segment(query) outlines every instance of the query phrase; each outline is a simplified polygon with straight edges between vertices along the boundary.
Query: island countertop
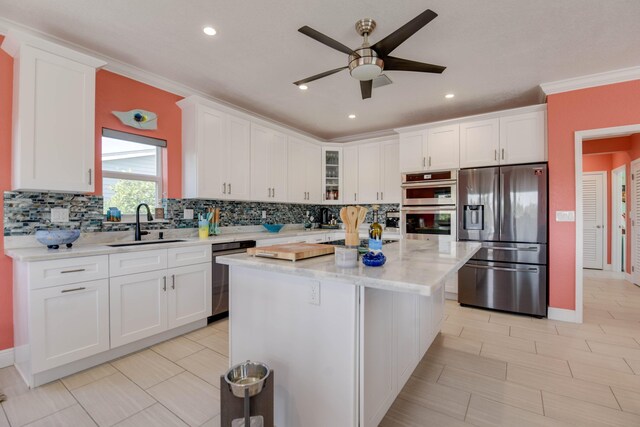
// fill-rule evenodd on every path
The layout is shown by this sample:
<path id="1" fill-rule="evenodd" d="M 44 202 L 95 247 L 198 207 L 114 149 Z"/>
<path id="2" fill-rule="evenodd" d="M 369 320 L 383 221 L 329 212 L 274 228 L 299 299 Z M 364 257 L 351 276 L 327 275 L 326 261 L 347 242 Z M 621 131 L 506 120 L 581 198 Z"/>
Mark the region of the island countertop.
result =
<path id="1" fill-rule="evenodd" d="M 333 255 L 327 255 L 295 262 L 250 256 L 246 254 L 229 255 L 216 258 L 218 263 L 261 270 L 295 275 L 315 279 L 332 279 L 354 285 L 393 291 L 408 292 L 430 297 L 433 289 L 443 285 L 446 279 L 459 270 L 477 251 L 482 246 L 478 242 L 437 242 L 405 239 L 400 241 L 383 245 L 383 252 L 388 259 L 382 267 L 366 267 L 359 260 L 358 267 L 344 268 L 336 266 Z"/>

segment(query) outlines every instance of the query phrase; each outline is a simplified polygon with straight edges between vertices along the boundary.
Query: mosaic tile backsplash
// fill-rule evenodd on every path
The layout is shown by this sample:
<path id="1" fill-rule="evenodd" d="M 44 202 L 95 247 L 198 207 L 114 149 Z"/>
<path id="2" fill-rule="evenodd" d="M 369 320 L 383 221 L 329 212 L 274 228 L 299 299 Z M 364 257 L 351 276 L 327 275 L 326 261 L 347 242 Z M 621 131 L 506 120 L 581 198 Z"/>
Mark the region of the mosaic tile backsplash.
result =
<path id="1" fill-rule="evenodd" d="M 35 234 L 36 230 L 51 229 L 79 229 L 83 232 L 129 231 L 134 229 L 135 224 L 106 222 L 103 213 L 103 197 L 93 196 L 60 193 L 18 192 L 4 192 L 4 236 L 23 236 Z M 217 207 L 221 209 L 221 226 L 236 226 L 259 225 L 264 222 L 271 223 L 298 224 L 303 222 L 307 211 L 318 220 L 321 206 L 280 203 L 269 203 L 191 199 L 164 199 L 163 204 L 165 211 L 165 222 L 143 224 L 143 229 L 150 230 L 185 228 L 197 228 L 197 214 L 203 212 L 209 207 Z M 70 208 L 69 223 L 51 223 L 50 208 Z M 194 209 L 195 220 L 184 220 L 183 209 Z M 397 204 L 379 205 L 382 214 L 391 209 L 399 209 Z M 340 206 L 325 206 L 339 219 Z M 266 221 L 261 218 L 262 211 L 268 212 Z M 372 211 L 366 216 L 369 223 L 372 219 Z M 370 209 L 372 205 L 363 205 Z"/>

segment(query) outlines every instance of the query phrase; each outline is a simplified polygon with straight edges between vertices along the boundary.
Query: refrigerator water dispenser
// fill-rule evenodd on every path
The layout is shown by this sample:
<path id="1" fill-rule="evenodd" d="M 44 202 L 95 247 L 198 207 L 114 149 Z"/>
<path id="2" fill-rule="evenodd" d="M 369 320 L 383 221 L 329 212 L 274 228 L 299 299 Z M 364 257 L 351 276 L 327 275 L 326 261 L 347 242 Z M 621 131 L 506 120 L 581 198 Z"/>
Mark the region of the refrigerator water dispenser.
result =
<path id="1" fill-rule="evenodd" d="M 484 205 L 464 205 L 464 230 L 483 230 L 484 220 Z"/>

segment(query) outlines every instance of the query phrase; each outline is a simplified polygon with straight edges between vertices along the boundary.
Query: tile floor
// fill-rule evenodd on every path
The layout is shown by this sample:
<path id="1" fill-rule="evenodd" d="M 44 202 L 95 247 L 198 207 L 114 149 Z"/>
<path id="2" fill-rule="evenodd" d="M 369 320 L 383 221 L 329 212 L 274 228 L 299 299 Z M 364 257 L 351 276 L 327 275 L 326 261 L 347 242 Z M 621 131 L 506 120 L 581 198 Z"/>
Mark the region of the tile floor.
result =
<path id="1" fill-rule="evenodd" d="M 448 300 L 443 330 L 406 385 L 381 424 L 385 427 L 470 425 L 481 426 L 640 426 L 640 289 L 624 280 L 607 278 L 607 274 L 587 273 L 585 277 L 585 323 L 581 325 L 529 318 L 461 307 Z M 13 367 L 0 369 L 0 388 L 9 397 L 0 408 L 0 427 L 37 426 L 219 426 L 218 377 L 226 370 L 228 361 L 228 322 L 222 321 L 183 336 L 33 390 L 28 390 Z"/>

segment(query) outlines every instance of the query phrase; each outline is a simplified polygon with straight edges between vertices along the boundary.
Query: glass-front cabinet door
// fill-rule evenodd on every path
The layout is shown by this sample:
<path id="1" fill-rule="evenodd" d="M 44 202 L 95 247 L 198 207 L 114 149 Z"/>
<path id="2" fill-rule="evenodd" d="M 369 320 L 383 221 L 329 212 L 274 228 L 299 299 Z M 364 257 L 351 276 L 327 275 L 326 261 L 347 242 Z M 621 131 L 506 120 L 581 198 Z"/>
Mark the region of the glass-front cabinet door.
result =
<path id="1" fill-rule="evenodd" d="M 342 148 L 328 148 L 324 147 L 322 152 L 323 192 L 323 202 L 330 204 L 338 204 L 342 203 L 343 174 L 342 171 Z"/>

